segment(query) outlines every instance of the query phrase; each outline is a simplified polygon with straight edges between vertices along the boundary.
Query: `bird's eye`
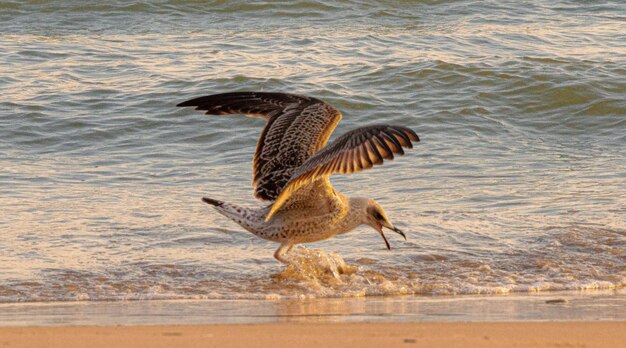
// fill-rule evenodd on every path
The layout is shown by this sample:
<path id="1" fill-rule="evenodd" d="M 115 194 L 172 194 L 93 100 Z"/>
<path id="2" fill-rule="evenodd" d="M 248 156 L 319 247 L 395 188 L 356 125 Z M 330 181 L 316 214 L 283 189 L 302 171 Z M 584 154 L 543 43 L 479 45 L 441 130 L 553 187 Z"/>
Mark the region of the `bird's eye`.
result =
<path id="1" fill-rule="evenodd" d="M 383 219 L 382 215 L 378 212 L 376 212 L 375 215 L 374 215 L 377 220 L 383 220 Z"/>

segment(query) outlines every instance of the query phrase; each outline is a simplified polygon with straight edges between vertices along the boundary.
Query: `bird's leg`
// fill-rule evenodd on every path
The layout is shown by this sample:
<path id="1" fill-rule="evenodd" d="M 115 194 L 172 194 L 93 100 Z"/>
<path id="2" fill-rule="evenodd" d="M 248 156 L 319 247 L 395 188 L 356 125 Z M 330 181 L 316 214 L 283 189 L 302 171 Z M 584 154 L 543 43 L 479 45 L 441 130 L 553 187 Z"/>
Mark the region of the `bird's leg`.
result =
<path id="1" fill-rule="evenodd" d="M 290 253 L 295 246 L 295 244 L 291 244 L 287 250 L 286 253 Z"/>
<path id="2" fill-rule="evenodd" d="M 284 264 L 288 264 L 288 261 L 282 257 L 282 253 L 285 248 L 289 246 L 288 244 L 281 244 L 281 246 L 275 251 L 274 256 L 278 261 Z"/>

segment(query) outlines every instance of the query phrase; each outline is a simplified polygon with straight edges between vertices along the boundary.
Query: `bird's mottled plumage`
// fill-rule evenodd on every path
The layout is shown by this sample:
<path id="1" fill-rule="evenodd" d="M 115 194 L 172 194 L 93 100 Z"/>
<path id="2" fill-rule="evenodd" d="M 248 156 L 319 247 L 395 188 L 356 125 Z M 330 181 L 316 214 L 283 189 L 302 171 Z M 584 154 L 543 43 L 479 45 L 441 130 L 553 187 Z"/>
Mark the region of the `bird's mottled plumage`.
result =
<path id="1" fill-rule="evenodd" d="M 303 186 L 317 180 L 323 180 L 333 174 L 348 174 L 371 168 L 377 164 L 382 164 L 384 159 L 394 159 L 393 153 L 404 154 L 402 147 L 412 148 L 411 141 L 419 141 L 417 134 L 406 127 L 382 125 L 373 125 L 356 129 L 345 134 L 307 159 L 303 164 L 296 168 L 290 179 L 274 203 L 267 220 L 281 207 L 291 194 Z"/>
<path id="2" fill-rule="evenodd" d="M 383 226 L 405 235 L 391 224 L 381 207 L 370 198 L 349 198 L 334 190 L 329 180 L 331 174 L 347 174 L 360 171 L 394 158 L 394 154 L 404 154 L 403 148 L 412 148 L 412 142 L 418 142 L 419 138 L 413 130 L 402 126 L 374 125 L 358 128 L 343 135 L 327 146 L 326 143 L 341 118 L 341 113 L 333 107 L 317 99 L 305 96 L 281 93 L 247 92 L 233 92 L 200 97 L 181 103 L 176 106 L 193 106 L 212 115 L 243 114 L 252 117 L 265 118 L 267 122 L 258 141 L 253 164 L 255 195 L 259 199 L 273 201 L 272 205 L 258 209 L 245 208 L 208 198 L 203 201 L 215 206 L 218 211 L 259 237 L 281 243 L 274 257 L 282 261 L 282 250 L 293 245 L 326 239 L 349 231 L 362 224 L 367 224 L 375 228 L 384 238 L 388 248 L 388 243 L 382 231 Z"/>
<path id="3" fill-rule="evenodd" d="M 303 96 L 279 93 L 245 92 L 234 92 L 200 97 L 179 104 L 176 106 L 195 106 L 197 110 L 202 110 L 211 115 L 242 114 L 252 117 L 267 119 L 267 123 L 260 136 L 258 141 L 253 163 L 253 184 L 255 188 L 255 196 L 260 199 L 271 201 L 275 200 L 295 170 L 308 158 L 325 145 L 330 135 L 341 118 L 341 113 L 331 106 L 317 99 Z"/>

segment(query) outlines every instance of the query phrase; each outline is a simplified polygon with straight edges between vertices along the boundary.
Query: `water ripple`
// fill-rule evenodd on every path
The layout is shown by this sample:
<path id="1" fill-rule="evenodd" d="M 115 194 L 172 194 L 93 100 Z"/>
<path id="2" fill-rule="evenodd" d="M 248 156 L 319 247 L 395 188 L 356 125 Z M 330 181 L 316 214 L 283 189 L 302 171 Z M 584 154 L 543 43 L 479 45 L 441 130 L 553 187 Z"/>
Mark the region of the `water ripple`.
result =
<path id="1" fill-rule="evenodd" d="M 0 243 L 0 298 L 1 302 L 159 298 L 234 298 L 325 297 L 412 294 L 495 293 L 624 287 L 626 143 L 626 45 L 618 33 L 624 31 L 624 2 L 610 1 L 582 6 L 576 2 L 404 1 L 321 1 L 272 2 L 163 0 L 134 2 L 120 1 L 5 1 L 0 3 L 0 169 L 0 229 L 4 238 Z M 263 121 L 235 116 L 209 117 L 173 106 L 196 95 L 235 90 L 285 91 L 315 95 L 337 106 L 344 115 L 335 135 L 363 124 L 385 121 L 415 128 L 422 140 L 415 150 L 379 169 L 347 177 L 332 177 L 337 187 L 349 194 L 369 195 L 380 201 L 396 224 L 409 231 L 409 241 L 392 240 L 394 252 L 388 253 L 376 233 L 365 228 L 300 251 L 298 267 L 282 270 L 271 257 L 274 246 L 243 232 L 208 209 L 198 198 L 206 194 L 241 204 L 256 204 L 251 195 L 251 159 Z"/>

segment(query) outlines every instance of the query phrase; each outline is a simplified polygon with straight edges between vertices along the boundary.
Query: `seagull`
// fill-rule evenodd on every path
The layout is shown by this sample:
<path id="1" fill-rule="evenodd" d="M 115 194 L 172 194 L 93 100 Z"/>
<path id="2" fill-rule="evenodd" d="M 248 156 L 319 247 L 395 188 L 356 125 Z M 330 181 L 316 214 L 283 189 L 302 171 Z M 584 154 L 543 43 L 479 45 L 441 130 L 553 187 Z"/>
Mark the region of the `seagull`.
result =
<path id="1" fill-rule="evenodd" d="M 406 241 L 406 234 L 391 223 L 382 207 L 373 199 L 365 197 L 348 197 L 334 189 L 330 182 L 331 174 L 350 174 L 382 164 L 384 159 L 392 160 L 395 154 L 404 155 L 403 148 L 412 148 L 412 142 L 419 142 L 419 136 L 408 127 L 379 124 L 366 126 L 349 131 L 326 146 L 328 139 L 342 117 L 341 113 L 334 107 L 318 99 L 309 96 L 281 93 L 257 92 L 230 92 L 199 97 L 180 103 L 178 107 L 194 107 L 211 115 L 241 114 L 249 117 L 266 119 L 266 123 L 258 141 L 253 161 L 253 184 L 255 198 L 272 203 L 260 208 L 249 208 L 205 197 L 201 200 L 215 207 L 217 212 L 235 222 L 248 231 L 261 238 L 281 244 L 273 256 L 284 265 L 290 262 L 284 257 L 297 244 L 321 241 L 350 231 L 363 224 L 371 226 L 382 236 L 387 248 L 391 249 L 383 230 L 383 226 L 401 235 Z"/>

